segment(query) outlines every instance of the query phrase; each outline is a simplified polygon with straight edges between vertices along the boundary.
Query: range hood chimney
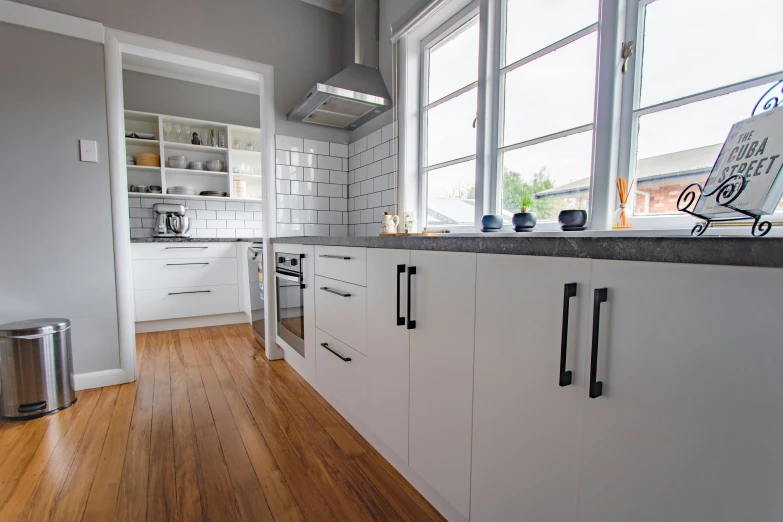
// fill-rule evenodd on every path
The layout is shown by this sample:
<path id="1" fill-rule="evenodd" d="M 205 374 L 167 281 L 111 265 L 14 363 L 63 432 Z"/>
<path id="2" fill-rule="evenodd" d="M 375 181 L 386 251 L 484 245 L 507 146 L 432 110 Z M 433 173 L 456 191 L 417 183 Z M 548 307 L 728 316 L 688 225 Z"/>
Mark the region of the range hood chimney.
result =
<path id="1" fill-rule="evenodd" d="M 287 114 L 288 121 L 298 121 L 351 130 L 357 128 L 391 108 L 391 101 L 379 71 L 379 0 L 347 0 L 343 17 L 343 70 L 325 82 L 316 84 Z"/>

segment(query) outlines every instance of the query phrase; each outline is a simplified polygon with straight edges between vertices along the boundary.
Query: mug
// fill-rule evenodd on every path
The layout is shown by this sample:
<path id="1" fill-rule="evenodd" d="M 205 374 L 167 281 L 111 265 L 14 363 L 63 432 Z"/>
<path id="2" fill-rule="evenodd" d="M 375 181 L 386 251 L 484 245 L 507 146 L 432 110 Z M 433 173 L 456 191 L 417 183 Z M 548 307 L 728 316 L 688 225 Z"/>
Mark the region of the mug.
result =
<path id="1" fill-rule="evenodd" d="M 149 190 L 148 186 L 144 185 L 131 185 L 129 189 L 130 192 L 143 193 L 147 193 L 150 191 Z"/>
<path id="2" fill-rule="evenodd" d="M 154 193 L 158 194 L 162 193 L 162 187 L 160 186 L 150 186 L 149 189 L 149 193 Z"/>

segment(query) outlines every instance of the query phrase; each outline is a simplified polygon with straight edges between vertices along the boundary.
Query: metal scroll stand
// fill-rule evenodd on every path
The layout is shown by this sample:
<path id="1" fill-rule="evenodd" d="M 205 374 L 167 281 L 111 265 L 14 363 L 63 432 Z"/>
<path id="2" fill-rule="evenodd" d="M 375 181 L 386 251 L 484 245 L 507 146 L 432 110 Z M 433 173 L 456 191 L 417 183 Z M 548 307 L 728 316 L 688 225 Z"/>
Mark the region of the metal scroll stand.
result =
<path id="1" fill-rule="evenodd" d="M 691 231 L 691 235 L 700 237 L 713 222 L 725 222 L 745 220 L 749 217 L 753 219 L 753 223 L 751 232 L 754 237 L 763 237 L 771 230 L 772 224 L 768 221 L 762 220 L 761 216 L 736 208 L 732 204 L 740 195 L 747 185 L 747 179 L 742 174 L 736 174 L 726 179 L 712 191 L 704 194 L 702 185 L 698 183 L 693 183 L 687 186 L 680 195 L 677 202 L 677 210 L 705 220 L 696 224 Z M 718 205 L 741 215 L 727 218 L 711 218 L 696 213 L 692 210 L 702 195 L 708 197 L 715 195 L 715 199 Z M 775 108 L 783 102 L 783 79 L 773 86 L 759 99 L 752 112 L 752 116 Z"/>

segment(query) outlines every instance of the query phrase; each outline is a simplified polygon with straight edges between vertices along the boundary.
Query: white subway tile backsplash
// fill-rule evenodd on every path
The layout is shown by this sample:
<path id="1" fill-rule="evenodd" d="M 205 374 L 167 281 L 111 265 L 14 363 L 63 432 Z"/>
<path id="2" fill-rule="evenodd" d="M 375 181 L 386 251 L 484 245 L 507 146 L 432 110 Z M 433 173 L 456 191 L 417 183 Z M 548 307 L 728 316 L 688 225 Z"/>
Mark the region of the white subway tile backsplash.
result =
<path id="1" fill-rule="evenodd" d="M 382 174 L 382 164 L 381 160 L 376 162 L 372 163 L 366 167 L 367 169 L 367 178 L 374 178 Z"/>
<path id="2" fill-rule="evenodd" d="M 142 218 L 130 218 L 129 220 L 131 229 L 132 228 L 143 228 L 142 222 Z"/>
<path id="3" fill-rule="evenodd" d="M 394 163 L 395 158 L 392 156 L 393 157 L 389 157 L 382 160 L 382 173 L 385 174 L 390 173 L 394 171 Z"/>
<path id="4" fill-rule="evenodd" d="M 317 183 L 310 182 L 306 182 L 292 181 L 290 186 L 290 190 L 291 194 L 312 196 L 314 195 L 318 195 Z"/>
<path id="5" fill-rule="evenodd" d="M 305 224 L 304 227 L 305 232 L 304 233 L 305 236 L 329 236 L 329 225 L 323 224 Z"/>
<path id="6" fill-rule="evenodd" d="M 354 198 L 350 197 L 352 198 L 347 198 L 347 210 L 350 211 L 351 211 L 355 210 L 355 206 L 356 198 Z"/>
<path id="7" fill-rule="evenodd" d="M 348 180 L 348 173 L 344 171 L 340 171 L 332 170 L 330 173 L 330 183 L 335 184 L 347 184 Z"/>
<path id="8" fill-rule="evenodd" d="M 348 197 L 348 189 L 347 185 L 343 185 L 342 188 L 342 193 L 343 191 L 342 197 L 347 199 Z"/>
<path id="9" fill-rule="evenodd" d="M 236 230 L 235 230 L 237 239 L 238 238 L 249 238 L 256 237 L 254 233 L 253 229 L 238 229 Z"/>
<path id="10" fill-rule="evenodd" d="M 251 227 L 255 229 L 262 229 L 263 227 L 263 223 L 262 221 L 254 220 L 245 220 L 245 226 L 249 228 Z"/>
<path id="11" fill-rule="evenodd" d="M 333 237 L 344 237 L 348 236 L 347 224 L 340 224 L 338 225 L 329 225 L 329 235 Z"/>
<path id="12" fill-rule="evenodd" d="M 360 165 L 363 166 L 368 165 L 374 161 L 374 154 L 372 149 L 371 149 L 362 153 L 360 157 Z"/>
<path id="13" fill-rule="evenodd" d="M 329 210 L 329 197 L 304 196 L 304 209 Z"/>
<path id="14" fill-rule="evenodd" d="M 335 211 L 318 211 L 318 223 L 323 224 L 342 224 L 342 213 Z"/>
<path id="15" fill-rule="evenodd" d="M 347 171 L 349 170 L 349 162 L 348 158 L 343 158 L 342 161 L 342 170 Z"/>
<path id="16" fill-rule="evenodd" d="M 288 208 L 299 209 L 303 208 L 302 196 L 291 195 L 277 194 L 277 208 Z"/>
<path id="17" fill-rule="evenodd" d="M 382 196 L 381 192 L 377 192 L 368 194 L 368 207 L 372 208 L 379 207 L 382 203 Z"/>
<path id="18" fill-rule="evenodd" d="M 292 210 L 290 218 L 292 223 L 297 223 L 301 224 L 308 223 L 318 223 L 318 210 Z"/>
<path id="19" fill-rule="evenodd" d="M 372 192 L 373 192 L 373 182 L 372 178 L 367 180 L 361 182 L 361 184 L 360 191 L 362 195 L 368 194 Z"/>
<path id="20" fill-rule="evenodd" d="M 382 205 L 393 205 L 396 203 L 395 192 L 394 188 L 383 192 L 382 195 Z"/>
<path id="21" fill-rule="evenodd" d="M 217 211 L 217 216 L 216 214 L 217 219 L 234 219 L 236 218 L 235 213 L 234 211 Z"/>
<path id="22" fill-rule="evenodd" d="M 291 181 L 282 179 L 276 179 L 276 190 L 277 194 L 291 194 Z"/>
<path id="23" fill-rule="evenodd" d="M 277 209 L 277 223 L 291 223 L 291 213 L 292 213 L 291 209 Z M 251 217 L 252 220 L 252 214 Z"/>
<path id="24" fill-rule="evenodd" d="M 141 198 L 141 208 L 144 208 L 151 209 L 154 204 L 159 203 L 163 203 L 163 198 Z"/>
<path id="25" fill-rule="evenodd" d="M 316 160 L 317 156 L 313 154 L 300 153 L 292 152 L 290 159 L 290 164 L 296 166 L 313 168 L 318 166 L 320 166 L 316 164 Z"/>
<path id="26" fill-rule="evenodd" d="M 236 219 L 240 219 L 244 220 L 249 219 L 253 219 L 253 214 L 254 213 L 240 210 L 237 210 L 235 214 L 236 215 Z"/>
<path id="27" fill-rule="evenodd" d="M 223 201 L 215 201 L 210 200 L 206 201 L 206 209 L 211 210 L 225 210 L 225 202 Z"/>
<path id="28" fill-rule="evenodd" d="M 363 137 L 355 142 L 355 154 L 359 154 L 363 152 L 367 149 L 367 137 Z"/>
<path id="29" fill-rule="evenodd" d="M 131 228 L 131 238 L 144 238 L 151 237 L 152 233 L 152 229 L 136 228 Z"/>
<path id="30" fill-rule="evenodd" d="M 303 171 L 302 167 L 283 165 L 276 165 L 276 176 L 278 179 L 293 180 L 301 180 L 303 177 Z"/>
<path id="31" fill-rule="evenodd" d="M 372 223 L 374 220 L 374 213 L 373 209 L 364 209 L 362 210 L 361 211 L 361 217 L 360 219 L 361 223 Z"/>
<path id="32" fill-rule="evenodd" d="M 343 166 L 342 159 L 340 158 L 328 156 L 317 156 L 317 167 L 321 169 L 338 170 L 342 170 Z"/>
<path id="33" fill-rule="evenodd" d="M 217 211 L 211 210 L 197 210 L 197 219 L 212 220 L 217 219 L 216 212 Z"/>
<path id="34" fill-rule="evenodd" d="M 304 181 L 311 182 L 315 182 L 328 183 L 330 175 L 329 170 L 324 169 L 304 168 Z"/>
<path id="35" fill-rule="evenodd" d="M 389 189 L 388 182 L 389 175 L 383 175 L 378 177 L 374 178 L 374 186 L 373 190 L 377 192 Z"/>
<path id="36" fill-rule="evenodd" d="M 197 211 L 188 209 L 187 211 L 186 209 L 186 217 L 191 218 L 195 218 L 196 216 L 196 212 Z"/>
<path id="37" fill-rule="evenodd" d="M 353 225 L 357 224 L 361 222 L 361 211 L 357 210 L 356 210 L 349 212 L 349 224 Z"/>
<path id="38" fill-rule="evenodd" d="M 196 210 L 201 210 L 206 209 L 206 201 L 202 200 L 197 200 L 187 199 L 186 201 L 186 205 L 189 209 Z M 241 204 L 243 203 L 238 203 Z"/>
<path id="39" fill-rule="evenodd" d="M 290 152 L 281 150 L 277 150 L 275 157 L 275 163 L 278 165 L 291 165 Z"/>
<path id="40" fill-rule="evenodd" d="M 141 206 L 141 202 L 140 198 L 129 197 L 128 200 L 128 204 L 130 208 L 140 208 Z"/>
<path id="41" fill-rule="evenodd" d="M 347 211 L 347 198 L 330 198 L 330 210 L 341 211 Z"/>
<path id="42" fill-rule="evenodd" d="M 261 211 L 263 210 L 262 205 L 261 203 L 253 202 L 245 202 L 245 211 Z"/>
<path id="43" fill-rule="evenodd" d="M 368 196 L 366 195 L 362 195 L 355 198 L 356 202 L 355 209 L 357 210 L 366 209 L 368 206 L 367 202 L 368 198 Z"/>
<path id="44" fill-rule="evenodd" d="M 211 220 L 207 221 L 207 228 L 217 229 L 220 228 L 226 228 L 226 220 L 214 219 L 215 220 Z"/>
<path id="45" fill-rule="evenodd" d="M 234 229 L 218 229 L 216 234 L 217 238 L 232 238 L 236 237 L 236 234 Z"/>
<path id="46" fill-rule="evenodd" d="M 129 210 L 131 218 L 153 218 L 153 213 L 150 208 L 130 208 Z"/>
<path id="47" fill-rule="evenodd" d="M 244 203 L 240 202 L 231 202 L 227 201 L 226 204 L 226 210 L 237 211 L 243 211 L 244 209 Z"/>
<path id="48" fill-rule="evenodd" d="M 154 218 L 144 218 L 140 221 L 142 221 L 142 228 L 150 228 L 150 229 L 154 228 L 157 220 Z"/>
<path id="49" fill-rule="evenodd" d="M 344 144 L 330 143 L 330 150 L 329 155 L 342 158 L 348 158 L 348 146 Z"/>
<path id="50" fill-rule="evenodd" d="M 360 182 L 366 180 L 368 177 L 368 168 L 367 166 L 363 166 L 355 170 L 355 182 Z"/>
<path id="51" fill-rule="evenodd" d="M 253 212 L 253 216 L 252 219 L 258 221 L 262 221 L 263 219 L 263 212 L 259 211 L 255 211 L 257 212 Z"/>
<path id="52" fill-rule="evenodd" d="M 382 130 L 380 129 L 367 136 L 367 150 L 371 149 L 381 144 L 382 140 Z"/>
<path id="53" fill-rule="evenodd" d="M 246 226 L 244 220 L 227 220 L 226 223 L 226 228 L 233 229 L 242 229 Z"/>
<path id="54" fill-rule="evenodd" d="M 382 222 L 384 218 L 384 212 L 388 211 L 386 207 L 379 207 L 373 209 L 374 213 L 374 221 L 378 223 Z"/>
<path id="55" fill-rule="evenodd" d="M 216 238 L 217 236 L 217 230 L 215 229 L 201 229 L 197 230 L 197 237 L 200 238 Z"/>
<path id="56" fill-rule="evenodd" d="M 207 221 L 202 219 L 193 219 L 190 221 L 191 225 L 191 229 L 196 229 L 207 228 Z"/>
<path id="57" fill-rule="evenodd" d="M 390 142 L 384 142 L 373 149 L 374 153 L 374 161 L 379 161 L 386 158 L 390 156 Z"/>
<path id="58" fill-rule="evenodd" d="M 334 184 L 327 184 L 323 183 L 318 185 L 318 196 L 337 197 L 342 197 L 342 186 Z"/>
<path id="59" fill-rule="evenodd" d="M 394 136 L 393 130 L 394 126 L 394 123 L 391 123 L 382 128 L 382 142 L 387 142 L 391 140 Z"/>
<path id="60" fill-rule="evenodd" d="M 275 138 L 276 149 L 286 150 L 289 151 L 300 152 L 304 150 L 303 142 L 303 138 L 290 137 L 288 136 L 276 135 Z"/>
<path id="61" fill-rule="evenodd" d="M 357 156 L 352 156 L 349 160 L 349 170 L 354 170 L 361 166 L 361 156 L 359 155 L 355 155 Z"/>
<path id="62" fill-rule="evenodd" d="M 348 156 L 349 158 L 355 155 L 355 143 L 350 143 L 348 146 Z"/>
<path id="63" fill-rule="evenodd" d="M 304 236 L 304 225 L 298 224 L 277 224 L 277 230 L 278 236 L 284 237 L 299 236 Z"/>
<path id="64" fill-rule="evenodd" d="M 326 155 L 330 155 L 330 143 L 328 142 L 319 141 L 304 139 L 304 152 L 312 154 Z"/>

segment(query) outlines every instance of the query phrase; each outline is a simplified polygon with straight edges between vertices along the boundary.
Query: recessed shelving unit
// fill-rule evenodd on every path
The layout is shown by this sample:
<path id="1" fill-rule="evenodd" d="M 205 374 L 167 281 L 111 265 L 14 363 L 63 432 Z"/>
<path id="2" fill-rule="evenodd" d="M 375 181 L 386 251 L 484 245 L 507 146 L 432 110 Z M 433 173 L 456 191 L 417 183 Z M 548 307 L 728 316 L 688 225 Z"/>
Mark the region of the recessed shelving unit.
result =
<path id="1" fill-rule="evenodd" d="M 134 111 L 125 111 L 125 132 L 153 134 L 156 139 L 126 138 L 126 154 L 130 156 L 152 152 L 160 155 L 161 167 L 127 165 L 128 185 L 157 185 L 162 187 L 162 194 L 128 193 L 134 197 L 162 197 L 176 199 L 194 199 L 260 201 L 263 193 L 262 170 L 262 139 L 260 129 L 215 122 Z M 184 156 L 188 162 L 199 161 L 205 164 L 208 160 L 223 160 L 226 169 L 222 172 L 202 170 L 170 168 L 166 165 L 168 156 Z M 168 187 L 189 186 L 199 192 L 208 190 L 226 192 L 230 196 L 224 198 L 209 196 L 187 196 L 167 194 Z M 193 132 L 197 132 L 202 143 L 198 145 L 191 143 Z M 214 144 L 210 140 L 210 130 L 215 139 Z"/>

